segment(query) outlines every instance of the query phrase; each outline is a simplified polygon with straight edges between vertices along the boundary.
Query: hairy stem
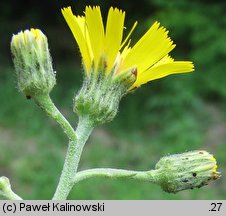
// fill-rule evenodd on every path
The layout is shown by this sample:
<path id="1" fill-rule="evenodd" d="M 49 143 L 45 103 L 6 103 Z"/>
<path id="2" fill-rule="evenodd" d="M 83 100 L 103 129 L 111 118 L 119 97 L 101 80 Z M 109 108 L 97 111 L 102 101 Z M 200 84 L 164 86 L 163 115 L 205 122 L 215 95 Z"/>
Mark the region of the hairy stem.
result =
<path id="1" fill-rule="evenodd" d="M 54 104 L 49 96 L 50 95 L 35 95 L 37 96 L 33 96 L 33 98 L 36 103 L 39 106 L 47 113 L 47 115 L 54 119 L 60 125 L 64 132 L 68 137 L 70 141 L 70 142 L 74 142 L 76 139 L 76 135 L 74 130 L 70 124 L 67 120 L 61 113 Z"/>
<path id="2" fill-rule="evenodd" d="M 88 117 L 80 117 L 79 120 L 78 126 L 76 130 L 76 132 L 77 140 L 73 141 L 70 142 L 69 145 L 63 168 L 57 189 L 54 195 L 53 200 L 65 200 L 70 192 L 74 184 L 74 177 L 77 171 L 78 166 L 83 148 L 89 136 L 93 129 L 93 127 Z"/>
<path id="3" fill-rule="evenodd" d="M 12 191 L 8 191 L 8 192 L 6 195 L 5 193 L 3 197 L 2 195 L 3 199 L 10 200 L 24 200 L 22 198 Z"/>
<path id="4" fill-rule="evenodd" d="M 98 177 L 115 178 L 126 178 L 139 180 L 153 182 L 151 183 L 156 183 L 158 176 L 157 177 L 157 172 L 156 170 L 144 171 L 137 171 L 120 169 L 104 168 L 96 168 L 94 169 L 88 169 L 77 173 L 74 178 L 74 182 L 75 184 L 83 180 L 94 177 Z"/>
<path id="5" fill-rule="evenodd" d="M 17 195 L 17 194 L 12 191 L 10 182 L 8 178 L 4 176 L 0 177 L 0 199 L 9 200 L 22 200 L 22 198 Z"/>

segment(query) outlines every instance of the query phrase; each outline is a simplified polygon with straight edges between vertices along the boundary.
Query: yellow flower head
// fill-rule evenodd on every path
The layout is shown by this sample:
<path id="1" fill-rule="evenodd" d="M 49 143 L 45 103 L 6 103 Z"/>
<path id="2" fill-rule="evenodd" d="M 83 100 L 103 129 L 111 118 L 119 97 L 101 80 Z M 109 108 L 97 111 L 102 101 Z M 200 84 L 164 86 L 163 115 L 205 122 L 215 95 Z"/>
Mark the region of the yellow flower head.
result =
<path id="1" fill-rule="evenodd" d="M 129 89 L 132 89 L 140 86 L 152 80 L 164 77 L 168 75 L 173 74 L 193 71 L 194 69 L 193 63 L 189 61 L 174 61 L 168 54 L 176 47 L 168 36 L 168 31 L 157 22 L 156 21 L 135 45 L 131 47 L 129 38 L 137 23 L 136 21 L 129 33 L 125 38 L 123 35 L 124 28 L 125 12 L 116 8 L 110 7 L 105 28 L 104 26 L 101 13 L 99 6 L 92 7 L 87 5 L 84 16 L 77 16 L 72 13 L 71 7 L 69 7 L 62 9 L 62 13 L 74 36 L 78 44 L 82 56 L 83 62 L 87 76 L 89 77 L 92 66 L 97 73 L 100 62 L 104 60 L 106 67 L 105 74 L 111 73 L 115 76 L 121 76 L 129 70 L 136 71 L 136 80 Z"/>

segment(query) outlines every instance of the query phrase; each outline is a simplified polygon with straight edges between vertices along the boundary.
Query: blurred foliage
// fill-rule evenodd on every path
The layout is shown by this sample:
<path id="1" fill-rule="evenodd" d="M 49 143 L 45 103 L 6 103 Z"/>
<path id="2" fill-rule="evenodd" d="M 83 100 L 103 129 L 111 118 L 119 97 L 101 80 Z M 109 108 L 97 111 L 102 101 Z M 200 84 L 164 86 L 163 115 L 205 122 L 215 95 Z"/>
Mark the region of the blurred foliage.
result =
<path id="1" fill-rule="evenodd" d="M 222 0 L 161 0 L 123 1 L 116 0 L 48 1 L 43 4 L 37 1 L 20 0 L 13 2 L 2 0 L 0 4 L 0 31 L 1 37 L 0 52 L 0 174 L 9 177 L 16 192 L 27 199 L 49 199 L 54 192 L 61 170 L 67 145 L 67 140 L 57 125 L 49 119 L 35 106 L 31 100 L 27 100 L 17 92 L 10 57 L 9 45 L 12 34 L 26 28 L 35 27 L 41 28 L 48 36 L 51 51 L 57 75 L 58 84 L 53 91 L 52 96 L 56 104 L 72 123 L 76 126 L 76 117 L 72 112 L 72 97 L 82 84 L 82 76 L 80 64 L 80 55 L 73 38 L 60 13 L 60 7 L 71 5 L 74 11 L 82 13 L 86 4 L 101 5 L 105 17 L 109 6 L 113 5 L 126 10 L 126 25 L 129 30 L 135 20 L 138 20 L 138 26 L 132 36 L 132 44 L 144 33 L 156 19 L 169 30 L 169 34 L 177 45 L 176 49 L 171 53 L 174 58 L 180 60 L 192 60 L 195 64 L 196 72 L 191 74 L 175 75 L 155 81 L 133 92 L 122 100 L 118 115 L 113 122 L 96 129 L 90 139 L 83 154 L 80 169 L 95 167 L 112 167 L 136 169 L 143 170 L 153 168 L 156 163 L 163 155 L 197 149 L 204 149 L 214 154 L 218 160 L 219 168 L 223 175 L 221 179 L 216 183 L 198 190 L 181 192 L 175 195 L 163 193 L 159 187 L 145 183 L 124 180 L 114 181 L 98 178 L 89 180 L 79 183 L 70 195 L 70 199 L 226 199 L 226 159 L 225 155 L 226 149 L 226 79 L 224 73 L 226 66 L 226 18 L 225 14 L 226 2 Z"/>

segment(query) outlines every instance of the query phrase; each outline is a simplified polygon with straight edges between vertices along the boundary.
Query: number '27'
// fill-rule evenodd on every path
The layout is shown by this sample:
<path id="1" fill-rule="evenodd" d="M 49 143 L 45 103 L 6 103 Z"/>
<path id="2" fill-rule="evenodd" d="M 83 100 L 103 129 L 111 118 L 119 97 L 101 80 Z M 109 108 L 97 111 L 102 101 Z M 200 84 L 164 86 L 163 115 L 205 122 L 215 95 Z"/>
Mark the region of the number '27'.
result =
<path id="1" fill-rule="evenodd" d="M 220 209 L 222 205 L 222 203 L 211 203 L 212 208 L 211 209 L 210 211 L 220 211 Z"/>

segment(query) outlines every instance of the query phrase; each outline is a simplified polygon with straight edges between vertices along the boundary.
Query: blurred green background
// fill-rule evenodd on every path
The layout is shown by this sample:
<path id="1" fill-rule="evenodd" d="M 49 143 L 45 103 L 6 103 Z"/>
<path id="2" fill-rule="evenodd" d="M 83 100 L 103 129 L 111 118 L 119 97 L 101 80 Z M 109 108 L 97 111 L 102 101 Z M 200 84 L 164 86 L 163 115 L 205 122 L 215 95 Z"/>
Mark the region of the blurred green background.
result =
<path id="1" fill-rule="evenodd" d="M 95 167 L 108 167 L 145 170 L 153 168 L 156 162 L 164 155 L 198 149 L 204 149 L 214 154 L 218 161 L 219 169 L 222 173 L 222 178 L 206 187 L 174 194 L 168 194 L 162 191 L 158 186 L 147 183 L 124 180 L 111 180 L 100 178 L 91 179 L 80 183 L 74 188 L 69 197 L 71 199 L 226 199 L 226 76 L 226 2 L 222 0 L 149 0 L 131 1 L 127 0 L 59 1 L 48 1 L 44 2 L 19 0 L 15 1 L 1 0 L 0 7 L 0 33 L 1 37 L 0 48 L 0 176 L 4 175 L 10 178 L 14 190 L 25 199 L 50 199 L 55 190 L 62 167 L 67 146 L 67 139 L 56 123 L 47 117 L 31 100 L 27 100 L 22 94 L 17 92 L 9 45 L 13 33 L 32 27 L 40 28 L 48 36 L 49 44 L 57 76 L 57 85 L 54 89 L 51 96 L 59 108 L 76 127 L 77 118 L 72 111 L 72 98 L 82 84 L 81 62 L 79 53 L 73 37 L 60 12 L 60 7 L 72 5 L 74 12 L 81 14 L 87 4 L 96 5 L 101 5 L 104 17 L 111 5 L 116 6 L 126 11 L 126 25 L 129 29 L 135 20 L 138 20 L 138 26 L 132 36 L 133 42 L 142 35 L 156 19 L 169 30 L 171 37 L 177 45 L 176 49 L 171 53 L 174 58 L 180 60 L 193 60 L 197 72 L 191 74 L 175 75 L 151 82 L 127 96 L 121 102 L 119 113 L 113 122 L 95 129 L 84 150 L 80 165 L 80 170 Z"/>

